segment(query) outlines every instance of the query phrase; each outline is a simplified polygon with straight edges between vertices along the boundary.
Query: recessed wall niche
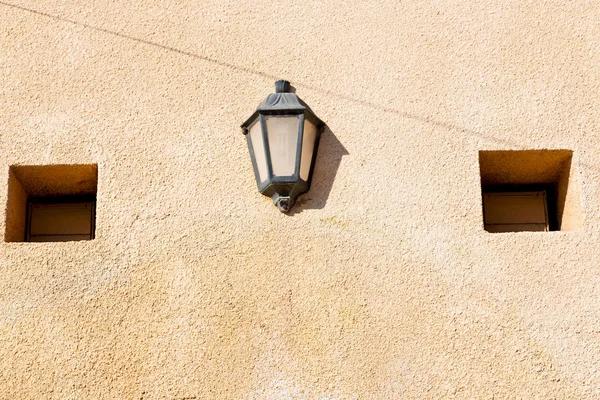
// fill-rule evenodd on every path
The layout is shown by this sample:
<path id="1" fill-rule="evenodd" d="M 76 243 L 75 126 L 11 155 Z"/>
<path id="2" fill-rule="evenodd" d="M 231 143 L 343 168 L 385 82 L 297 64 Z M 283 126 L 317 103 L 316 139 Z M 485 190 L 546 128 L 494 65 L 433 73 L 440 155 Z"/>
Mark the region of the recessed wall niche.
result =
<path id="1" fill-rule="evenodd" d="M 579 184 L 573 162 L 573 152 L 569 150 L 527 150 L 515 151 L 506 150 L 502 151 L 480 151 L 479 155 L 484 223 L 484 229 L 490 232 L 545 231 L 571 231 L 581 226 L 582 215 Z"/>
<path id="2" fill-rule="evenodd" d="M 9 167 L 8 192 L 6 209 L 5 242 L 52 242 L 82 240 L 92 240 L 95 235 L 95 210 L 98 175 L 97 164 L 88 165 L 40 165 L 32 166 L 14 165 Z"/>

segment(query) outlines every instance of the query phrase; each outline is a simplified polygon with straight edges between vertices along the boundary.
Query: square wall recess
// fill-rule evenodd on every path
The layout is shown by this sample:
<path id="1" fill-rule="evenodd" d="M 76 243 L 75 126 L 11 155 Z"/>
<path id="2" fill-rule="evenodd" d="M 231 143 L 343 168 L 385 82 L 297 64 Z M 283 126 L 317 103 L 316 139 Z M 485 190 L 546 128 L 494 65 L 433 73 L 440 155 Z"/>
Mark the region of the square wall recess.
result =
<path id="1" fill-rule="evenodd" d="M 572 162 L 573 152 L 569 150 L 534 150 L 508 151 L 480 151 L 479 155 L 484 223 L 485 230 L 489 232 L 548 231 L 567 231 L 576 229 L 582 224 L 582 214 L 579 187 Z"/>
<path id="2" fill-rule="evenodd" d="M 6 210 L 6 219 L 5 242 L 56 242 L 93 239 L 95 234 L 95 213 L 98 173 L 97 164 L 88 165 L 53 165 L 31 166 L 14 165 L 9 168 L 8 192 Z"/>

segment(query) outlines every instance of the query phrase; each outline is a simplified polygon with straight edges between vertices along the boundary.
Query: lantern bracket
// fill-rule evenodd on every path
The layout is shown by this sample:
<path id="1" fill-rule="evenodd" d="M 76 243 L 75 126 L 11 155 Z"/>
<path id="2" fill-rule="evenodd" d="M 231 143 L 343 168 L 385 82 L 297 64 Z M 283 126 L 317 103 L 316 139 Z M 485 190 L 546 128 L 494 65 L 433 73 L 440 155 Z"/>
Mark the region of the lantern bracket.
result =
<path id="1" fill-rule="evenodd" d="M 279 196 L 276 192 L 273 196 L 274 203 L 281 212 L 286 213 L 290 210 L 294 203 L 293 199 L 289 196 Z"/>

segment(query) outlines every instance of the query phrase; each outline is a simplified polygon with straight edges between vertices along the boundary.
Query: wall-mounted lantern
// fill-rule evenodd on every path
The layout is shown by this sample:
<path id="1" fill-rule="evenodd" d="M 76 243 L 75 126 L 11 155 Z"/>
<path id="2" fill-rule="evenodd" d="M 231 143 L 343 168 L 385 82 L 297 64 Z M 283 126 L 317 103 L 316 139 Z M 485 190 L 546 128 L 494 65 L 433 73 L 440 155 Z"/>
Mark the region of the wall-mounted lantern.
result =
<path id="1" fill-rule="evenodd" d="M 246 136 L 259 191 L 264 195 L 271 197 L 281 212 L 288 212 L 294 204 L 297 197 L 309 190 L 313 173 L 319 139 L 324 124 L 296 94 L 291 92 L 289 81 L 280 80 L 276 82 L 276 93 L 269 95 L 258 107 L 255 112 L 242 126 L 243 131 Z"/>

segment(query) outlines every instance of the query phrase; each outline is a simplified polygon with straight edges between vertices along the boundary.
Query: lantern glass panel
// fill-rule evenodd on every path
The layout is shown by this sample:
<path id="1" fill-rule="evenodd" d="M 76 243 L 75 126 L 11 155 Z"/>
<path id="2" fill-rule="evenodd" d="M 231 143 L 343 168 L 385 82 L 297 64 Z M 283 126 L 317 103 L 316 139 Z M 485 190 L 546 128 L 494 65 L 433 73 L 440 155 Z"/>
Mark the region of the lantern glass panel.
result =
<path id="1" fill-rule="evenodd" d="M 295 171 L 298 139 L 298 128 L 299 120 L 298 116 L 269 116 L 265 118 L 272 166 L 272 171 L 275 176 L 289 176 L 294 175 Z"/>
<path id="2" fill-rule="evenodd" d="M 259 181 L 262 183 L 266 180 L 268 176 L 268 172 L 265 148 L 264 143 L 261 124 L 259 120 L 253 124 L 249 130 L 250 140 L 251 138 L 252 147 L 259 177 Z"/>
<path id="3" fill-rule="evenodd" d="M 311 164 L 313 156 L 315 142 L 317 133 L 317 129 L 315 125 L 310 121 L 305 119 L 304 128 L 302 148 L 300 171 L 300 178 L 307 182 L 310 172 Z"/>

